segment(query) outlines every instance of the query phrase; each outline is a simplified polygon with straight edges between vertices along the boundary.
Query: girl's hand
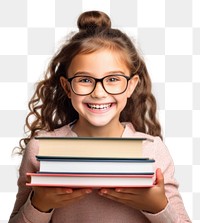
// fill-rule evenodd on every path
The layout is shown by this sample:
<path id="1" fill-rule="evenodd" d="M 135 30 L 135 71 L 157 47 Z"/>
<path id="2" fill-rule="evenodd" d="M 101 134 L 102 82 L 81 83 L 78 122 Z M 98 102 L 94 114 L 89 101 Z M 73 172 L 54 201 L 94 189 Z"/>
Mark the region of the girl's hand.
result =
<path id="1" fill-rule="evenodd" d="M 163 210 L 166 206 L 168 201 L 165 195 L 164 184 L 164 178 L 162 173 L 160 169 L 156 169 L 156 181 L 154 186 L 150 188 L 127 188 L 105 189 L 101 189 L 99 192 L 100 195 L 106 197 L 115 201 L 119 202 L 136 209 L 149 212 L 152 213 L 157 213 Z"/>
<path id="2" fill-rule="evenodd" d="M 42 212 L 47 212 L 54 208 L 57 208 L 65 206 L 72 202 L 80 199 L 84 197 L 84 196 L 93 191 L 90 189 L 75 189 L 67 188 L 45 187 L 33 187 L 33 194 L 31 200 L 33 206 L 37 209 Z"/>

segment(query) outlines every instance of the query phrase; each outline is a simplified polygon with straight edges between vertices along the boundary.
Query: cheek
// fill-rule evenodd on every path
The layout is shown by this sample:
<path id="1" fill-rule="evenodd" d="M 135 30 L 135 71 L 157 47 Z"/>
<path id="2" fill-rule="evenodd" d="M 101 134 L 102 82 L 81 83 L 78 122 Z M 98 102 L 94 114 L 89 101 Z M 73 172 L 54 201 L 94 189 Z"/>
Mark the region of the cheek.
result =
<path id="1" fill-rule="evenodd" d="M 119 106 L 120 104 L 120 107 L 124 108 L 126 106 L 127 100 L 128 96 L 127 98 L 127 93 L 122 94 L 124 95 L 118 95 L 118 98 L 117 96 L 116 100 L 118 104 Z"/>
<path id="2" fill-rule="evenodd" d="M 70 94 L 70 96 L 71 102 L 73 106 L 75 109 L 80 107 L 81 103 L 82 105 L 83 98 L 80 96 L 75 95 L 73 92 L 68 93 Z"/>

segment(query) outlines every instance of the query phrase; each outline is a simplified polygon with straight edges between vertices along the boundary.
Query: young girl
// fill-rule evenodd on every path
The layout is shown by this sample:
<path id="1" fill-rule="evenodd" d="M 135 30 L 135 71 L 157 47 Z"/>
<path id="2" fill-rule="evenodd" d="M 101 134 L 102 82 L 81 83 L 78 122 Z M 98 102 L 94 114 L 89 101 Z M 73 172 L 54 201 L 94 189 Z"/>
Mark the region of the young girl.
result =
<path id="1" fill-rule="evenodd" d="M 178 190 L 178 186 L 174 178 L 174 165 L 169 153 L 162 141 L 160 124 L 156 118 L 156 101 L 151 92 L 151 82 L 145 64 L 130 39 L 123 33 L 117 29 L 112 29 L 109 17 L 102 12 L 90 11 L 80 15 L 78 22 L 79 33 L 74 34 L 58 52 L 51 61 L 44 80 L 38 83 L 35 93 L 29 104 L 30 112 L 26 120 L 26 124 L 30 131 L 30 136 L 21 140 L 21 152 L 23 156 L 18 183 L 19 188 L 15 205 L 9 223 L 119 223 L 143 223 L 147 222 L 160 223 L 175 223 L 191 222 L 186 212 Z M 155 159 L 156 180 L 153 188 L 116 188 L 112 189 L 102 188 L 98 190 L 88 188 L 84 189 L 62 188 L 36 187 L 29 188 L 25 185 L 27 181 L 26 172 L 35 172 L 39 170 L 39 164 L 34 157 L 38 152 L 38 142 L 33 137 L 37 135 L 42 136 L 70 136 L 77 137 L 81 136 L 94 137 L 149 137 L 152 141 L 143 142 L 143 155 Z"/>

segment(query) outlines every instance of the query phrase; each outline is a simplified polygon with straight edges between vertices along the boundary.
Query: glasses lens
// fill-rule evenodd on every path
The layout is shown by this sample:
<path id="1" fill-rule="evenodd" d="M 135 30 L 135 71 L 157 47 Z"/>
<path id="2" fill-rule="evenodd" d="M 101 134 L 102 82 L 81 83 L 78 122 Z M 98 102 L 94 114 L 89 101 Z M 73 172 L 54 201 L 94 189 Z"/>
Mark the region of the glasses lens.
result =
<path id="1" fill-rule="evenodd" d="M 93 91 L 95 84 L 95 80 L 93 78 L 84 76 L 78 76 L 73 78 L 71 83 L 73 91 L 77 94 L 83 95 L 88 94 L 89 94 Z"/>
<path id="2" fill-rule="evenodd" d="M 103 84 L 106 91 L 111 94 L 118 94 L 122 93 L 126 90 L 128 81 L 125 76 L 119 75 L 112 75 L 105 77 L 103 81 Z"/>

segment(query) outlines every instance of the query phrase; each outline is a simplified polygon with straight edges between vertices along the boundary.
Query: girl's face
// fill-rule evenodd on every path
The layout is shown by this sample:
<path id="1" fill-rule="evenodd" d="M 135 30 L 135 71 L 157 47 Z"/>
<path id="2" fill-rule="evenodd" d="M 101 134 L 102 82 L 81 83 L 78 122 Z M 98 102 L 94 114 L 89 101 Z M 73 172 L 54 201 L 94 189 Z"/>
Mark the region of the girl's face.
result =
<path id="1" fill-rule="evenodd" d="M 97 82 L 96 86 L 93 92 L 88 95 L 78 95 L 73 92 L 68 81 L 65 78 L 61 77 L 61 83 L 71 101 L 74 108 L 79 114 L 79 118 L 78 122 L 82 124 L 81 125 L 86 130 L 88 126 L 99 127 L 111 126 L 116 127 L 119 123 L 119 119 L 121 111 L 123 110 L 127 102 L 127 98 L 131 96 L 137 84 L 138 80 L 138 76 L 134 76 L 133 78 L 128 81 L 128 85 L 126 91 L 122 93 L 117 95 L 113 95 L 106 92 L 103 87 L 101 82 Z M 88 76 L 100 79 L 108 75 L 114 75 L 118 74 L 130 77 L 130 71 L 122 60 L 117 52 L 111 51 L 105 49 L 103 50 L 99 50 L 90 54 L 81 54 L 74 57 L 68 70 L 68 78 L 76 76 Z M 88 79 L 78 80 L 81 81 L 88 82 Z"/>

